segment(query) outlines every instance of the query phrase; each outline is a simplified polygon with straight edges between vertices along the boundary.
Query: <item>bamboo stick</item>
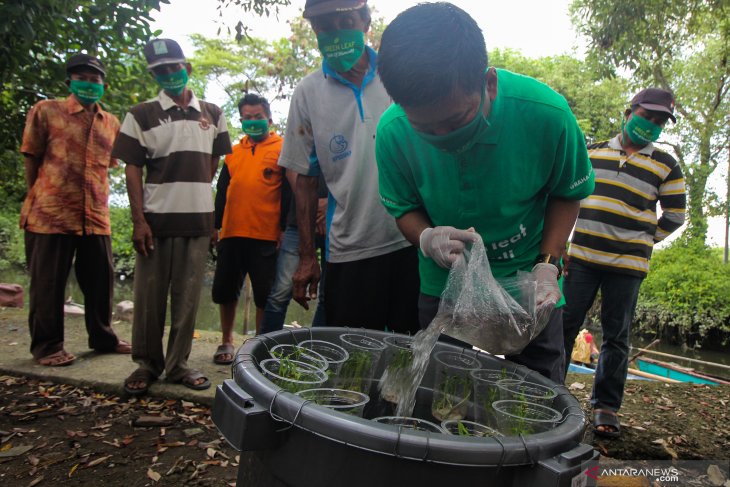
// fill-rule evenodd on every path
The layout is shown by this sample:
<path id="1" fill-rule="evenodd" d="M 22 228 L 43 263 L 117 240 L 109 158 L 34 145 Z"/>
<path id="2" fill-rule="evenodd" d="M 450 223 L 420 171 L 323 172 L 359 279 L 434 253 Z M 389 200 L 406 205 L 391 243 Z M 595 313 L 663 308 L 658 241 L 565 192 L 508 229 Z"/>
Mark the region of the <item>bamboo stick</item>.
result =
<path id="1" fill-rule="evenodd" d="M 653 374 L 636 369 L 632 368 L 628 368 L 628 373 L 638 376 L 656 380 L 667 383 L 681 383 L 681 381 Z"/>
<path id="2" fill-rule="evenodd" d="M 711 362 L 704 361 L 697 359 L 674 355 L 662 352 L 654 351 L 641 348 L 636 349 L 644 353 L 653 354 L 665 357 L 684 360 L 700 364 L 712 366 L 728 370 L 730 370 L 730 366 L 722 364 Z"/>

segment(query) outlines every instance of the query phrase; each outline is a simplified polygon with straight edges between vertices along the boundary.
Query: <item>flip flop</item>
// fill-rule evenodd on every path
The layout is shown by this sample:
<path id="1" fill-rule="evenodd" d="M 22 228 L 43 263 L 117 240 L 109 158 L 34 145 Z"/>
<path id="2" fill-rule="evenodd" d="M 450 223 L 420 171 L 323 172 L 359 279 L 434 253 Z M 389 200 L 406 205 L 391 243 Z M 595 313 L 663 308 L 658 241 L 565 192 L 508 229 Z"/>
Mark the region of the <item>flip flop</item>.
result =
<path id="1" fill-rule="evenodd" d="M 619 420 L 617 414 L 613 411 L 605 409 L 594 409 L 594 419 L 593 421 L 594 431 L 596 435 L 608 438 L 618 438 L 621 433 L 621 429 Z M 614 428 L 614 431 L 606 430 L 602 431 L 598 429 L 600 426 Z"/>
<path id="2" fill-rule="evenodd" d="M 124 380 L 124 389 L 126 393 L 132 396 L 139 396 L 147 393 L 151 384 L 158 379 L 151 371 L 143 368 L 138 368 L 129 376 Z M 145 384 L 145 386 L 141 388 L 129 388 L 130 384 L 136 382 L 140 382 Z"/>
<path id="3" fill-rule="evenodd" d="M 172 382 L 177 384 L 181 384 L 191 389 L 196 390 L 203 390 L 208 389 L 211 385 L 210 380 L 201 372 L 196 370 L 190 369 L 180 379 L 171 381 Z M 205 379 L 205 381 L 199 384 L 196 384 L 196 381 L 201 378 Z"/>
<path id="4" fill-rule="evenodd" d="M 60 350 L 58 351 L 36 360 L 37 363 L 43 366 L 48 366 L 52 367 L 61 366 L 67 366 L 73 363 L 76 358 L 73 354 L 69 353 L 64 350 Z"/>
<path id="5" fill-rule="evenodd" d="M 229 365 L 233 363 L 235 350 L 233 344 L 226 343 L 218 346 L 213 358 L 213 362 L 218 365 Z M 228 354 L 232 358 L 228 359 L 222 358 Z"/>

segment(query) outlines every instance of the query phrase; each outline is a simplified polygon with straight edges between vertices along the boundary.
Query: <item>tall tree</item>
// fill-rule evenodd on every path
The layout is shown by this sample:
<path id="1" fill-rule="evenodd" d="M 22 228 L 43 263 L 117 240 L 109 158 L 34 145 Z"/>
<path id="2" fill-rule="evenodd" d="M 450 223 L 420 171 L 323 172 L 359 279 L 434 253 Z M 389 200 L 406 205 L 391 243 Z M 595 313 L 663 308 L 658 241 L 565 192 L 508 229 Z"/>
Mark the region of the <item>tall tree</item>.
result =
<path id="1" fill-rule="evenodd" d="M 679 116 L 677 127 L 671 130 L 676 141 L 669 144 L 683 169 L 688 187 L 689 205 L 689 226 L 686 237 L 704 243 L 707 233 L 708 179 L 726 155 L 727 127 L 730 122 L 730 2 L 724 0 L 574 0 L 571 10 L 577 30 L 589 38 L 589 57 L 604 67 L 607 74 L 613 74 L 618 69 L 628 70 L 633 76 L 635 89 L 652 85 L 674 90 L 677 100 L 676 110 Z"/>
<path id="2" fill-rule="evenodd" d="M 490 65 L 533 77 L 543 82 L 565 97 L 588 141 L 593 142 L 613 137 L 620 129 L 622 112 L 625 108 L 628 91 L 628 82 L 621 77 L 605 78 L 591 63 L 566 55 L 536 58 L 528 58 L 516 51 L 509 49 L 495 49 L 489 52 Z"/>

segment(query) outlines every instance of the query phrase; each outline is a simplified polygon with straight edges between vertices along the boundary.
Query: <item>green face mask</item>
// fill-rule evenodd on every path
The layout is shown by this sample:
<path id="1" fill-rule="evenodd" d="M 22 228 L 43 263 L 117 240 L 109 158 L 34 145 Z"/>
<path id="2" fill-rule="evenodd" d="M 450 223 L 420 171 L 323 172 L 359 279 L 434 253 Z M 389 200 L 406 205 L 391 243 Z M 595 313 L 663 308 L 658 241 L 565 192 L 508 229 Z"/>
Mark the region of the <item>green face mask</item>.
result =
<path id="1" fill-rule="evenodd" d="M 489 128 L 489 123 L 486 119 L 483 113 L 483 109 L 485 101 L 485 90 L 482 91 L 480 104 L 474 119 L 464 126 L 445 135 L 436 135 L 430 134 L 416 130 L 416 133 L 423 139 L 440 150 L 457 153 L 463 152 L 471 148 Z"/>
<path id="2" fill-rule="evenodd" d="M 634 113 L 632 117 L 627 121 L 622 121 L 622 131 L 626 133 L 632 142 L 637 145 L 642 146 L 658 140 L 663 128 L 650 121 L 639 116 Z"/>
<path id="3" fill-rule="evenodd" d="M 186 69 L 184 68 L 176 72 L 162 75 L 156 74 L 155 77 L 161 88 L 171 95 L 178 96 L 182 94 L 188 82 L 188 74 Z"/>
<path id="4" fill-rule="evenodd" d="M 268 131 L 268 121 L 264 119 L 258 120 L 242 120 L 242 129 L 244 133 L 256 141 L 262 140 L 267 135 Z"/>
<path id="5" fill-rule="evenodd" d="M 104 85 L 87 81 L 75 80 L 72 79 L 69 86 L 70 90 L 80 102 L 84 105 L 92 104 L 98 101 L 104 95 Z"/>
<path id="6" fill-rule="evenodd" d="M 364 32 L 359 30 L 339 30 L 330 32 L 323 32 L 317 35 L 319 49 L 328 66 L 338 72 L 347 72 L 353 67 L 363 54 L 364 50 Z"/>

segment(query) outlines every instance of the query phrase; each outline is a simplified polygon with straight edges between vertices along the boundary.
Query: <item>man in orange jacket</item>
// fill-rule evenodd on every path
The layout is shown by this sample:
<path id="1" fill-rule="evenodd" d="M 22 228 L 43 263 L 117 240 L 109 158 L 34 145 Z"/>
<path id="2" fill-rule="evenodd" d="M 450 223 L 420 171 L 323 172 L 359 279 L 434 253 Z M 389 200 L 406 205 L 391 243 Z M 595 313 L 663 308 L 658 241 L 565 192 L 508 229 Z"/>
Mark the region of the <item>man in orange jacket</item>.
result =
<path id="1" fill-rule="evenodd" d="M 242 98 L 238 105 L 244 137 L 233 148 L 233 153 L 227 156 L 217 186 L 215 205 L 216 228 L 220 229 L 217 263 L 212 292 L 213 301 L 220 305 L 222 341 L 214 356 L 215 364 L 231 364 L 234 352 L 232 334 L 238 298 L 246 275 L 250 276 L 256 310 L 256 330 L 259 334 L 264 309 L 276 272 L 277 245 L 284 226 L 285 207 L 289 200 L 286 193 L 290 191 L 283 168 L 277 165 L 283 139 L 268 128 L 272 122 L 269 102 L 264 98 L 250 92 Z"/>

